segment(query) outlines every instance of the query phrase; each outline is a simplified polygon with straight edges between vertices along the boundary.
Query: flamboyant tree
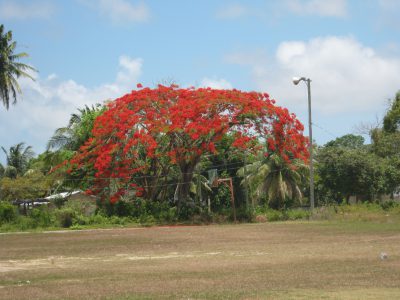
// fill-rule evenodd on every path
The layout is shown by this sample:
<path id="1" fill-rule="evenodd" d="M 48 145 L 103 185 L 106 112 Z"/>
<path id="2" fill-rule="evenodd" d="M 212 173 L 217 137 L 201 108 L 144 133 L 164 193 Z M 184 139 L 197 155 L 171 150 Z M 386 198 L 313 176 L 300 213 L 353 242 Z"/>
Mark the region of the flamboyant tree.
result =
<path id="1" fill-rule="evenodd" d="M 203 154 L 216 152 L 215 144 L 228 132 L 235 137 L 233 146 L 241 149 L 254 150 L 261 142 L 266 144 L 268 150 L 265 154 L 277 153 L 287 162 L 296 159 L 307 160 L 307 139 L 303 135 L 303 125 L 287 109 L 275 105 L 275 101 L 270 99 L 268 94 L 235 90 L 219 90 L 208 88 L 180 88 L 176 85 L 166 86 L 159 85 L 154 89 L 142 87 L 138 84 L 138 89 L 108 104 L 107 110 L 96 119 L 93 131 L 93 137 L 88 140 L 71 162 L 70 172 L 79 172 L 86 171 L 94 176 L 90 192 L 108 198 L 114 202 L 124 195 L 132 195 L 141 196 L 147 199 L 157 199 L 168 184 L 168 176 L 173 169 L 178 170 L 179 180 L 175 184 L 178 204 L 188 200 L 194 170 Z"/>

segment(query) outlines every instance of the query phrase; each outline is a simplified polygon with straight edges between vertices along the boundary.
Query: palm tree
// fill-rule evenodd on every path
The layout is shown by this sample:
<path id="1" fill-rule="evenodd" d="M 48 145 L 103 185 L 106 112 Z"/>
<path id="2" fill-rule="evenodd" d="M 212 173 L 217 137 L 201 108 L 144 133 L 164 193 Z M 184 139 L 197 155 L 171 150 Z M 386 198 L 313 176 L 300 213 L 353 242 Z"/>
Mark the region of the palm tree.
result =
<path id="1" fill-rule="evenodd" d="M 7 166 L 5 171 L 5 175 L 9 173 L 12 174 L 16 173 L 20 175 L 24 174 L 27 169 L 29 161 L 34 155 L 34 153 L 31 146 L 25 147 L 25 143 L 22 142 L 18 144 L 10 147 L 8 152 L 4 147 L 1 147 L 6 156 Z"/>
<path id="2" fill-rule="evenodd" d="M 68 125 L 65 127 L 58 128 L 48 142 L 47 146 L 47 150 L 55 149 L 60 150 L 65 150 L 76 151 L 88 140 L 91 135 L 95 119 L 103 112 L 103 108 L 99 103 L 90 107 L 86 105 L 83 109 L 78 109 L 79 113 L 75 113 L 71 115 Z"/>
<path id="3" fill-rule="evenodd" d="M 208 179 L 204 176 L 200 174 L 195 173 L 190 184 L 190 192 L 194 194 L 198 200 L 202 203 L 204 198 L 205 200 L 209 194 L 212 193 L 212 188 L 210 187 Z"/>
<path id="4" fill-rule="evenodd" d="M 4 166 L 0 163 L 0 178 L 2 178 L 4 176 L 5 170 Z"/>
<path id="5" fill-rule="evenodd" d="M 25 52 L 14 54 L 16 46 L 16 42 L 12 40 L 12 31 L 4 32 L 4 27 L 1 23 L 0 28 L 0 96 L 6 109 L 9 109 L 10 98 L 14 99 L 13 100 L 12 104 L 15 104 L 17 100 L 17 93 L 21 93 L 21 89 L 17 81 L 20 76 L 27 77 L 34 80 L 32 76 L 27 73 L 27 71 L 36 71 L 33 67 L 22 63 L 16 62 L 20 59 L 29 55 Z"/>
<path id="6" fill-rule="evenodd" d="M 247 184 L 252 187 L 254 187 L 254 191 L 250 194 L 257 199 L 261 198 L 263 195 L 267 195 L 269 206 L 275 209 L 280 209 L 284 207 L 286 198 L 301 200 L 302 194 L 299 186 L 307 175 L 307 166 L 300 160 L 295 160 L 289 164 L 277 154 L 273 154 L 267 158 L 261 159 L 238 170 L 238 175 L 245 178 L 241 181 L 242 186 Z"/>

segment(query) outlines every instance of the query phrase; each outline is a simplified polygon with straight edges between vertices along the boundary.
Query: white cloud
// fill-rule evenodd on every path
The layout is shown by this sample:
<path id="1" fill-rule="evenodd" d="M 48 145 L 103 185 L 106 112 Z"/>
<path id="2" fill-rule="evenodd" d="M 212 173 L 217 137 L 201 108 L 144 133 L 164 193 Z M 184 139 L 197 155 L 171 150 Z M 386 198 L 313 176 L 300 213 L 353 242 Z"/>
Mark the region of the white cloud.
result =
<path id="1" fill-rule="evenodd" d="M 54 74 L 49 75 L 46 79 L 38 78 L 34 82 L 27 79 L 21 79 L 20 84 L 23 91 L 23 95 L 15 106 L 11 106 L 9 110 L 0 109 L 0 136 L 1 146 L 9 146 L 22 141 L 26 142 L 28 145 L 32 145 L 37 152 L 43 151 L 47 141 L 57 127 L 61 127 L 66 125 L 71 114 L 76 112 L 76 108 L 81 108 L 87 105 L 98 103 L 121 96 L 135 87 L 142 72 L 142 59 L 138 58 L 131 58 L 127 56 L 121 56 L 119 59 L 119 71 L 114 82 L 102 84 L 96 87 L 90 87 L 80 84 L 73 80 L 61 80 Z"/>
<path id="2" fill-rule="evenodd" d="M 129 1 L 125 0 L 80 0 L 80 2 L 85 4 L 91 8 L 97 10 L 101 15 L 106 17 L 111 20 L 115 24 L 122 24 L 134 22 L 143 22 L 147 21 L 150 17 L 150 11 L 148 7 L 145 3 L 141 2 L 134 4 Z"/>
<path id="3" fill-rule="evenodd" d="M 142 58 L 132 59 L 128 56 L 121 56 L 119 60 L 119 64 L 121 69 L 118 73 L 117 76 L 117 81 L 118 85 L 127 87 L 126 86 L 131 84 L 132 80 L 132 78 L 138 78 L 141 74 L 141 70 L 143 62 Z"/>
<path id="4" fill-rule="evenodd" d="M 348 14 L 347 9 L 347 1 L 345 0 L 286 0 L 285 4 L 288 9 L 293 13 L 301 15 L 316 15 L 321 16 L 340 17 L 344 17 Z"/>
<path id="5" fill-rule="evenodd" d="M 227 56 L 227 62 L 238 63 L 249 66 L 255 83 L 258 89 L 268 92 L 279 100 L 279 104 L 293 108 L 306 105 L 304 98 L 306 92 L 299 91 L 299 86 L 294 86 L 291 81 L 292 76 L 305 76 L 312 79 L 312 94 L 314 110 L 328 114 L 336 113 L 369 112 L 380 110 L 386 99 L 391 98 L 399 88 L 400 76 L 400 58 L 385 57 L 377 53 L 374 49 L 367 47 L 350 37 L 326 37 L 313 39 L 307 42 L 297 41 L 282 42 L 277 49 L 274 60 L 269 63 L 266 57 L 258 57 L 253 53 L 248 54 L 246 62 L 244 54 Z M 241 60 L 235 62 L 233 58 L 241 56 Z"/>
<path id="6" fill-rule="evenodd" d="M 203 78 L 199 86 L 202 87 L 208 87 L 216 89 L 232 89 L 232 84 L 226 80 L 222 78 L 220 79 L 213 78 L 209 78 L 205 77 L 206 78 Z"/>
<path id="7" fill-rule="evenodd" d="M 216 16 L 217 18 L 222 19 L 236 19 L 245 16 L 249 13 L 249 9 L 245 6 L 235 3 L 237 4 L 232 4 L 222 8 L 221 9 L 217 11 Z"/>
<path id="8" fill-rule="evenodd" d="M 46 1 L 15 1 L 5 0 L 0 2 L 0 18 L 9 20 L 14 19 L 18 20 L 35 19 L 43 19 L 51 17 L 55 12 L 56 8 L 54 2 Z"/>

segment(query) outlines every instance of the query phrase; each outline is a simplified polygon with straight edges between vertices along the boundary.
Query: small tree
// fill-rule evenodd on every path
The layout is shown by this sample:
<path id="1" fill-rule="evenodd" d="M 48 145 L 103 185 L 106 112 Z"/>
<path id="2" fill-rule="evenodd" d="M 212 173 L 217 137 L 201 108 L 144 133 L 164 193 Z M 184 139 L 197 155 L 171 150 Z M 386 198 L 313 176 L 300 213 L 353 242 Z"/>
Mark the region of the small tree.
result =
<path id="1" fill-rule="evenodd" d="M 10 167 L 15 168 L 16 174 L 20 175 L 24 174 L 27 169 L 30 159 L 32 159 L 34 155 L 34 153 L 31 146 L 29 146 L 25 147 L 25 143 L 22 142 L 20 143 L 10 147 L 8 151 L 3 147 L 1 147 L 1 148 L 5 154 L 6 155 L 7 167 Z M 6 172 L 7 174 L 7 169 Z"/>
<path id="2" fill-rule="evenodd" d="M 308 174 L 308 168 L 302 160 L 294 160 L 290 162 L 286 161 L 280 156 L 275 153 L 267 157 L 261 157 L 257 161 L 238 170 L 238 175 L 245 178 L 240 183 L 245 186 L 247 184 L 254 187 L 252 196 L 258 199 L 267 196 L 268 203 L 271 208 L 278 209 L 284 208 L 288 199 L 300 201 L 302 197 L 301 186 Z"/>

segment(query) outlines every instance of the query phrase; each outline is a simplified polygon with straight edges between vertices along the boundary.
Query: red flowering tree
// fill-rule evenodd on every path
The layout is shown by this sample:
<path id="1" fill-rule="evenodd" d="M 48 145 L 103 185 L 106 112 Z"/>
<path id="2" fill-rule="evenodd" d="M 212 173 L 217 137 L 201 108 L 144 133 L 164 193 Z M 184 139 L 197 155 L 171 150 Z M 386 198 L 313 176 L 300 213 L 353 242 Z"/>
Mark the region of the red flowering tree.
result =
<path id="1" fill-rule="evenodd" d="M 109 197 L 111 202 L 115 202 L 124 194 L 133 194 L 149 199 L 156 199 L 166 188 L 168 175 L 173 168 L 177 169 L 179 178 L 176 184 L 176 194 L 181 204 L 188 199 L 193 172 L 203 154 L 216 152 L 215 144 L 227 133 L 233 134 L 235 138 L 233 146 L 242 149 L 255 150 L 256 140 L 266 144 L 268 151 L 277 153 L 288 162 L 294 159 L 308 159 L 307 140 L 303 135 L 303 125 L 287 109 L 275 105 L 275 101 L 270 99 L 268 94 L 235 90 L 219 90 L 208 88 L 194 88 L 182 89 L 175 85 L 167 86 L 159 85 L 156 89 L 141 88 L 111 102 L 105 112 L 96 119 L 93 131 L 93 138 L 87 141 L 72 161 L 71 171 L 75 172 L 84 169 L 95 170 L 91 192 L 104 197 Z"/>

